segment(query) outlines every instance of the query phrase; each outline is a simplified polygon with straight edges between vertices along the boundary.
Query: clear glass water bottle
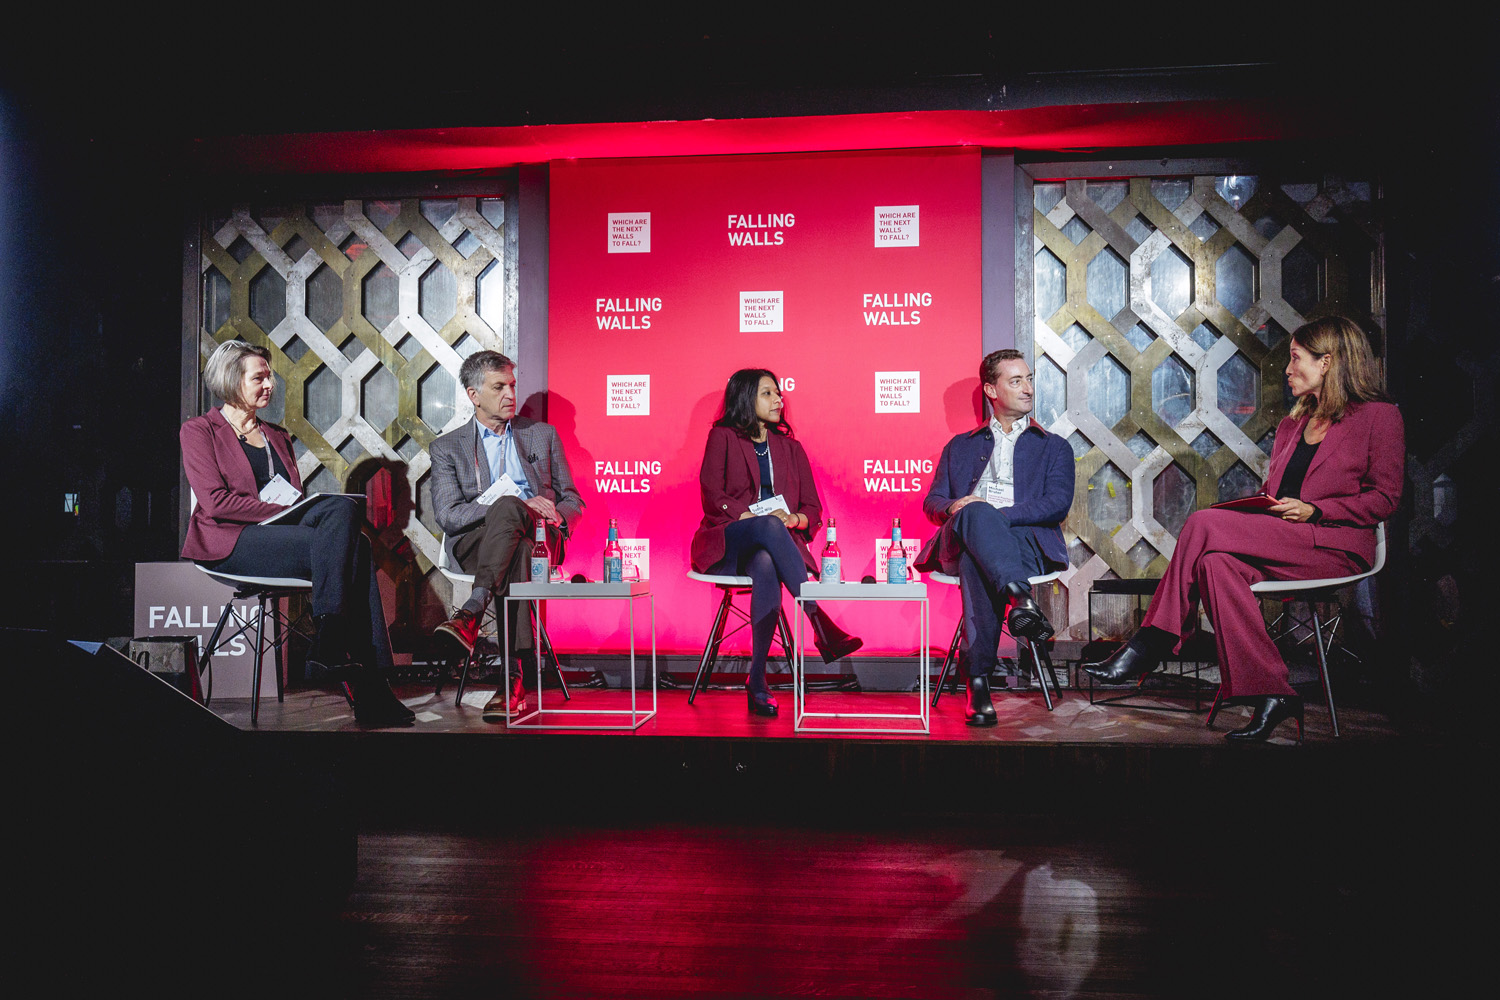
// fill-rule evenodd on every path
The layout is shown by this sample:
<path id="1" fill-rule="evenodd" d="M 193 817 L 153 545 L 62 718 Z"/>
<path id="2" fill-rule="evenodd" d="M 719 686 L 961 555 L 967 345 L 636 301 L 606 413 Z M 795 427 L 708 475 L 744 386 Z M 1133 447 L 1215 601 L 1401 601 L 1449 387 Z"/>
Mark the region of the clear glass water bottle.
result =
<path id="1" fill-rule="evenodd" d="M 550 564 L 551 560 L 546 538 L 546 524 L 544 520 L 537 518 L 535 536 L 530 561 L 530 579 L 532 583 L 548 583 L 550 575 Z"/>
<path id="2" fill-rule="evenodd" d="M 826 538 L 826 544 L 821 555 L 821 564 L 819 582 L 824 583 L 841 583 L 841 556 L 836 537 L 836 526 L 835 519 L 830 517 L 827 523 Z"/>
<path id="3" fill-rule="evenodd" d="M 608 536 L 603 556 L 603 582 L 610 583 L 623 582 L 623 552 L 618 541 L 617 519 L 611 518 L 608 525 Z"/>
<path id="4" fill-rule="evenodd" d="M 902 544 L 900 517 L 895 517 L 892 525 L 891 544 L 887 558 L 887 583 L 901 585 L 908 583 L 907 554 Z"/>

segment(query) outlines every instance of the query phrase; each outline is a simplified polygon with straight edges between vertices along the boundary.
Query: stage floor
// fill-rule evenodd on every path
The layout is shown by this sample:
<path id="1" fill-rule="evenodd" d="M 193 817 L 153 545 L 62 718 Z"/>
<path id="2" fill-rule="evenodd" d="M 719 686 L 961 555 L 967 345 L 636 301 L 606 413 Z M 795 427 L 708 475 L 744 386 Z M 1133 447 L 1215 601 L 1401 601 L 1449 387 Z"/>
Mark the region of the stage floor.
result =
<path id="1" fill-rule="evenodd" d="M 1166 746 L 1223 745 L 1223 733 L 1247 722 L 1250 709 L 1236 707 L 1222 710 L 1212 730 L 1205 725 L 1210 694 L 1193 713 L 1191 698 L 1141 697 L 1120 705 L 1089 704 L 1086 691 L 1068 690 L 1055 695 L 1055 711 L 1048 712 L 1040 692 L 998 692 L 994 699 L 1000 723 L 991 729 L 974 729 L 963 724 L 963 695 L 945 692 L 931 716 L 930 734 L 921 733 L 916 720 L 886 723 L 916 730 L 905 734 L 794 732 L 791 691 L 777 691 L 782 714 L 772 720 L 749 715 L 742 690 L 701 690 L 691 706 L 685 689 L 659 691 L 657 715 L 635 730 L 600 733 L 629 739 L 727 737 L 735 739 L 803 740 L 844 739 L 1064 745 L 1121 743 Z M 401 700 L 418 714 L 414 726 L 377 731 L 402 735 L 441 734 L 491 735 L 503 738 L 537 734 L 535 729 L 512 729 L 482 720 L 482 706 L 495 693 L 492 683 L 468 687 L 461 704 L 455 707 L 453 684 L 434 695 L 431 685 L 403 684 L 396 689 Z M 283 704 L 263 697 L 256 730 L 272 732 L 373 732 L 357 724 L 345 699 L 334 689 L 289 690 Z M 813 711 L 916 713 L 917 693 L 868 692 L 811 692 L 807 704 Z M 1390 742 L 1402 735 L 1381 713 L 1338 703 L 1342 744 Z M 630 691 L 574 688 L 570 708 L 629 709 Z M 1307 694 L 1306 741 L 1333 742 L 1328 712 L 1315 688 Z M 214 699 L 210 710 L 238 728 L 251 730 L 249 699 Z M 1295 745 L 1296 724 L 1283 723 L 1271 743 Z M 564 707 L 561 692 L 552 688 L 543 692 L 544 708 Z M 873 726 L 882 722 L 817 720 L 818 725 Z M 650 691 L 637 691 L 637 705 L 650 708 Z M 567 735 L 575 730 L 546 730 L 544 735 Z M 1100 689 L 1095 697 L 1121 693 Z M 528 693 L 528 704 L 535 705 L 535 691 Z"/>

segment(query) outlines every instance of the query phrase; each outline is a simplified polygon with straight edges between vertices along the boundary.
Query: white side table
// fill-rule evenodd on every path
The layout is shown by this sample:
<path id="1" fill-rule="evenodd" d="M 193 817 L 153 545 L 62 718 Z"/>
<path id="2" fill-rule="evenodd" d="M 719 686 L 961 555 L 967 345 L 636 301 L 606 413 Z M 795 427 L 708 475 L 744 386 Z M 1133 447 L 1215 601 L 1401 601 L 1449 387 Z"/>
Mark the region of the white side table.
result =
<path id="1" fill-rule="evenodd" d="M 918 711 L 914 713 L 814 712 L 808 710 L 806 705 L 805 672 L 804 614 L 797 615 L 794 668 L 794 731 L 903 734 L 917 732 L 930 733 L 930 718 L 928 700 L 930 657 L 929 653 L 930 609 L 926 583 L 890 584 L 830 583 L 803 583 L 797 602 L 801 612 L 806 601 L 838 601 L 917 602 L 919 606 L 919 658 Z M 886 724 L 866 727 L 814 725 L 807 723 L 811 720 L 871 720 Z M 890 726 L 890 722 L 915 722 L 920 725 Z"/>
<path id="2" fill-rule="evenodd" d="M 546 708 L 543 704 L 541 657 L 537 655 L 536 708 L 515 718 L 507 717 L 507 727 L 549 729 L 635 730 L 657 714 L 657 661 L 654 598 L 648 581 L 629 581 L 618 583 L 511 583 L 506 602 L 574 600 L 625 600 L 629 606 L 630 707 L 626 709 Z M 635 617 L 636 602 L 644 597 L 650 610 L 651 659 L 651 700 L 649 710 L 638 704 Z M 619 722 L 563 721 L 562 716 L 614 717 Z M 509 665 L 509 616 L 507 612 L 503 616 L 507 674 Z M 539 649 L 536 632 L 533 628 L 534 649 Z"/>

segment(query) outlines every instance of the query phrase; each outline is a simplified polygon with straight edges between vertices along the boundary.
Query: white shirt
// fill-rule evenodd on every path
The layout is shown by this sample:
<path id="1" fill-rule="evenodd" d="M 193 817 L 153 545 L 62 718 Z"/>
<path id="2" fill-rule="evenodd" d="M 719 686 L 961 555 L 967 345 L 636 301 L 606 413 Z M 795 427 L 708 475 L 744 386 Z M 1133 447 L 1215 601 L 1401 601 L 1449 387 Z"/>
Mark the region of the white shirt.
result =
<path id="1" fill-rule="evenodd" d="M 972 495 L 983 500 L 988 500 L 987 490 L 990 485 L 998 487 L 1000 498 L 999 507 L 1013 506 L 1015 501 L 1014 478 L 1014 454 L 1016 443 L 1029 425 L 1029 418 L 1021 417 L 1013 421 L 1010 433 L 1004 432 L 997 418 L 992 416 L 989 427 L 996 441 L 988 464 L 976 483 Z"/>

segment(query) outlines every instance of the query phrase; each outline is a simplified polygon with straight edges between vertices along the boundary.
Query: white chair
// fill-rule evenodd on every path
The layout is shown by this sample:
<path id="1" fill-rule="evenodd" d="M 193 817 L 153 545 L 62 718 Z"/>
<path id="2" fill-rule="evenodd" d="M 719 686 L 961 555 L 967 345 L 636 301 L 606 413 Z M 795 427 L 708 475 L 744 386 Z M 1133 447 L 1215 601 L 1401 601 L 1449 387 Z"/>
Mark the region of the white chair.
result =
<path id="1" fill-rule="evenodd" d="M 1307 580 L 1265 580 L 1251 585 L 1251 591 L 1258 596 L 1276 598 L 1283 602 L 1283 611 L 1276 621 L 1291 617 L 1294 623 L 1273 639 L 1285 636 L 1299 626 L 1311 626 L 1326 704 L 1330 713 L 1333 734 L 1336 738 L 1340 733 L 1331 687 L 1327 653 L 1332 647 L 1337 618 L 1330 628 L 1326 642 L 1323 636 L 1323 625 L 1317 605 L 1318 601 L 1329 601 L 1335 597 L 1338 590 L 1379 573 L 1384 566 L 1387 551 L 1385 523 L 1376 524 L 1376 551 L 1374 564 L 1367 571 L 1343 577 Z M 1285 604 L 1295 601 L 1306 602 L 1311 612 L 1311 622 L 1297 619 L 1285 610 Z M 1223 691 L 1222 683 L 1208 715 L 1207 724 L 1211 726 L 1222 703 Z"/>
<path id="2" fill-rule="evenodd" d="M 1045 702 L 1049 712 L 1054 709 L 1048 676 L 1052 669 L 1050 657 L 1043 644 L 1032 642 L 1024 637 L 1014 636 L 1019 648 L 1023 642 L 1030 657 L 1034 672 L 1043 693 Z M 960 613 L 932 698 L 932 707 L 936 708 L 948 672 L 955 659 L 962 636 L 963 620 Z M 958 577 L 935 571 L 926 574 L 928 582 L 959 586 L 961 581 Z M 1058 580 L 1064 571 L 1058 571 L 1028 578 L 1028 583 L 1032 588 Z M 1002 633 L 1008 630 L 1003 618 L 1001 624 Z M 1050 681 L 1056 683 L 1055 676 Z"/>
<path id="3" fill-rule="evenodd" d="M 220 644 L 220 638 L 231 616 L 236 620 L 235 632 L 223 639 L 226 643 L 254 628 L 251 725 L 257 724 L 263 659 L 269 648 L 284 645 L 288 636 L 277 637 L 274 632 L 268 644 L 265 637 L 265 623 L 269 601 L 275 628 L 296 632 L 311 640 L 309 636 L 279 612 L 277 600 L 295 594 L 311 594 L 312 581 L 296 578 L 256 577 L 221 573 L 195 563 L 200 571 L 216 581 L 233 589 L 233 599 L 226 603 L 205 650 L 200 673 L 205 707 L 211 699 L 212 681 L 211 667 L 213 654 Z M 233 602 L 258 598 L 258 612 L 253 623 L 240 619 Z M 279 666 L 274 670 L 278 703 L 284 701 L 282 672 Z"/>
<path id="4" fill-rule="evenodd" d="M 454 539 L 444 533 L 437 568 L 451 584 L 462 584 L 472 589 L 475 581 L 475 576 L 463 572 L 453 551 Z M 536 623 L 542 646 L 557 675 L 566 702 L 571 699 L 571 695 L 544 624 L 537 618 Z M 487 607 L 481 626 L 481 634 L 494 638 L 498 645 L 497 609 L 503 602 L 491 601 Z M 471 666 L 478 660 L 479 648 L 477 642 L 475 648 L 464 658 L 455 699 L 455 706 L 460 705 Z M 535 618 L 537 609 L 534 603 L 528 605 L 529 613 Z M 445 666 L 441 676 L 447 676 Z"/>
<path id="5" fill-rule="evenodd" d="M 717 660 L 719 649 L 726 637 L 725 630 L 727 619 L 731 611 L 741 622 L 727 634 L 731 636 L 749 624 L 749 614 L 732 603 L 736 596 L 750 594 L 752 579 L 746 576 L 702 574 L 691 570 L 687 574 L 688 579 L 710 584 L 718 588 L 722 595 L 709 636 L 704 648 L 688 700 L 691 705 L 701 685 L 705 685 Z M 783 609 L 778 608 L 777 630 L 780 644 L 790 671 L 793 646 L 790 639 L 791 631 Z"/>

